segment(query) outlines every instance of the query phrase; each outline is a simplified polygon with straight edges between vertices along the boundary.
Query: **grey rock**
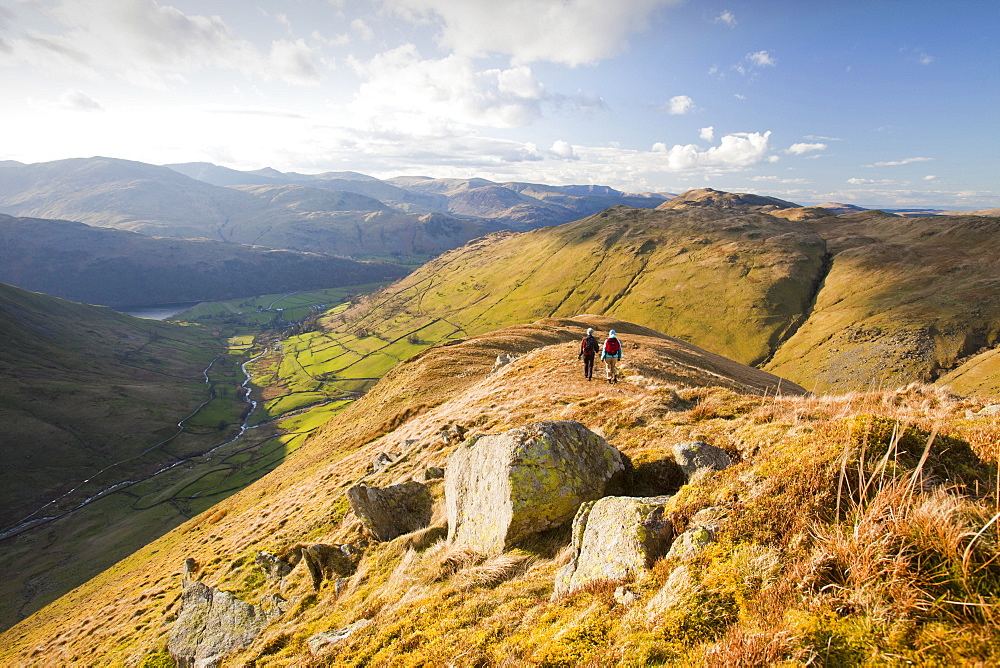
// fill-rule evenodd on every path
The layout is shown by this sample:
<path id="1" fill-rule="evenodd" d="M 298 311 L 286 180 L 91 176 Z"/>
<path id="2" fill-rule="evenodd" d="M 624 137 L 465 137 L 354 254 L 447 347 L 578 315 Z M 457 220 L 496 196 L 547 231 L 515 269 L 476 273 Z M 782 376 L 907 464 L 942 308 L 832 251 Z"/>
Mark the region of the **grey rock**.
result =
<path id="1" fill-rule="evenodd" d="M 676 463 L 681 466 L 684 473 L 689 479 L 698 469 L 707 468 L 713 470 L 722 470 L 731 466 L 732 462 L 725 450 L 701 441 L 677 443 L 673 447 Z"/>
<path id="2" fill-rule="evenodd" d="M 301 552 L 312 579 L 314 589 L 318 591 L 325 580 L 347 577 L 353 574 L 362 555 L 361 551 L 349 545 L 337 545 L 316 544 L 302 547 Z"/>
<path id="3" fill-rule="evenodd" d="M 573 557 L 557 574 L 554 596 L 568 594 L 595 580 L 621 580 L 640 575 L 651 567 L 656 560 L 668 552 L 673 534 L 672 526 L 665 514 L 666 497 L 641 498 L 612 496 L 583 504 L 574 518 L 572 532 Z"/>
<path id="4" fill-rule="evenodd" d="M 180 613 L 172 628 L 167 645 L 168 652 L 180 668 L 210 668 L 218 665 L 227 656 L 250 645 L 271 618 L 262 608 L 240 600 L 229 593 L 192 581 L 184 587 Z"/>
<path id="5" fill-rule="evenodd" d="M 429 490 L 421 483 L 414 481 L 408 481 L 403 483 L 382 488 L 360 485 L 349 488 L 346 493 L 349 504 L 352 510 L 361 520 L 366 529 L 380 541 L 387 541 L 399 536 L 428 526 L 431 520 L 433 500 Z"/>
<path id="6" fill-rule="evenodd" d="M 520 357 L 518 354 L 506 354 L 504 353 L 497 356 L 492 372 L 496 372 Z"/>
<path id="7" fill-rule="evenodd" d="M 460 543 L 487 555 L 499 554 L 516 541 L 538 532 L 564 524 L 573 518 L 581 504 L 601 497 L 612 478 L 626 469 L 627 459 L 601 437 L 574 420 L 538 423 L 510 430 L 501 434 L 478 436 L 467 440 L 450 456 L 445 474 L 445 491 L 450 541 Z"/>
<path id="8" fill-rule="evenodd" d="M 371 467 L 373 472 L 376 473 L 383 471 L 391 464 L 399 459 L 401 453 L 389 453 L 381 452 L 372 461 Z"/>
<path id="9" fill-rule="evenodd" d="M 291 572 L 292 566 L 270 553 L 265 551 L 260 551 L 255 558 L 255 563 L 263 569 L 268 580 L 273 583 L 280 580 Z"/>
<path id="10" fill-rule="evenodd" d="M 676 557 L 685 562 L 691 560 L 707 547 L 710 543 L 714 542 L 720 526 L 721 518 L 725 511 L 721 508 L 712 508 L 701 509 L 694 515 L 688 528 L 674 539 L 669 551 L 666 557 Z"/>
<path id="11" fill-rule="evenodd" d="M 1000 415 L 1000 404 L 992 404 L 994 405 L 989 405 L 980 410 L 977 414 L 979 416 L 987 416 Z"/>
<path id="12" fill-rule="evenodd" d="M 316 655 L 321 654 L 332 646 L 347 639 L 356 632 L 370 625 L 372 621 L 368 619 L 361 619 L 339 630 L 318 633 L 308 638 L 307 642 L 311 654 Z"/>
<path id="13" fill-rule="evenodd" d="M 423 481 L 428 481 L 438 479 L 442 479 L 444 476 L 444 469 L 437 467 L 429 467 L 425 469 L 422 475 Z"/>
<path id="14" fill-rule="evenodd" d="M 198 564 L 196 560 L 192 558 L 186 558 L 183 563 L 182 582 L 185 584 L 192 579 L 193 575 L 198 571 Z"/>

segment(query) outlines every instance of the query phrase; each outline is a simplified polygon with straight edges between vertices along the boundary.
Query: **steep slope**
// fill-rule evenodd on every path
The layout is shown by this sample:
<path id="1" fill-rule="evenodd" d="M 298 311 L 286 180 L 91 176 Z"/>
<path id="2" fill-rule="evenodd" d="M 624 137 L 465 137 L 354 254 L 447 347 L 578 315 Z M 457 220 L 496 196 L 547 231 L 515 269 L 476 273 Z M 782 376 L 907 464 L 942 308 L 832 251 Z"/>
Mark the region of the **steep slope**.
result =
<path id="1" fill-rule="evenodd" d="M 28 289 L 80 302 L 115 306 L 229 299 L 246 295 L 296 291 L 393 280 L 405 275 L 408 269 L 388 263 L 365 263 L 322 254 L 279 250 L 216 241 L 155 238 L 136 233 L 64 221 L 18 218 L 0 214 L 0 244 L 5 249 L 0 259 L 0 281 Z"/>
<path id="2" fill-rule="evenodd" d="M 819 391 L 900 385 L 912 380 L 929 382 L 945 374 L 963 359 L 984 348 L 994 348 L 1000 341 L 1000 224 L 1000 219 L 983 217 L 905 218 L 877 212 L 865 212 L 811 221 L 804 224 L 827 240 L 832 262 L 809 319 L 779 349 L 766 368 Z M 1000 377 L 975 385 L 980 390 L 1000 391 Z"/>
<path id="3" fill-rule="evenodd" d="M 125 475 L 163 464 L 139 456 L 146 448 L 176 431 L 176 424 L 208 399 L 204 370 L 222 348 L 199 328 L 133 318 L 108 309 L 82 305 L 0 284 L 0 327 L 4 342 L 0 352 L 3 381 L 0 414 L 3 430 L 0 475 L 0 524 L 4 529 L 24 515 L 90 478 L 114 462 L 136 458 L 123 467 Z M 79 501 L 97 488 L 89 487 L 76 496 Z"/>
<path id="4" fill-rule="evenodd" d="M 107 158 L 88 158 L 27 165 L 13 162 L 0 163 L 0 212 L 15 215 L 69 220 L 155 235 L 184 238 L 205 238 L 277 248 L 346 255 L 429 255 L 453 248 L 486 232 L 486 228 L 475 221 L 459 220 L 441 214 L 432 217 L 392 210 L 366 192 L 351 196 L 331 194 L 336 181 L 370 188 L 371 182 L 348 179 L 318 181 L 325 190 L 299 188 L 257 191 L 218 187 L 191 178 L 169 168 Z M 268 174 L 265 185 L 273 185 L 274 177 Z"/>
<path id="5" fill-rule="evenodd" d="M 779 380 L 635 325 L 607 318 L 582 316 L 513 327 L 427 351 L 390 372 L 373 392 L 331 422 L 283 467 L 140 551 L 0 636 L 0 663 L 150 663 L 169 661 L 164 648 L 181 610 L 179 571 L 190 558 L 193 578 L 248 602 L 269 601 L 275 616 L 247 648 L 226 658 L 233 665 L 389 665 L 433 662 L 460 665 L 597 665 L 782 663 L 824 656 L 838 664 L 886 655 L 956 664 L 997 659 L 997 628 L 968 615 L 968 603 L 995 604 L 996 547 L 986 540 L 966 553 L 968 566 L 985 576 L 941 583 L 936 567 L 961 567 L 964 542 L 954 551 L 943 538 L 987 529 L 993 501 L 965 495 L 994 473 L 979 460 L 999 435 L 995 421 L 963 416 L 984 406 L 920 387 L 901 393 L 814 399 L 800 397 L 801 388 L 781 383 L 793 396 L 773 397 Z M 385 543 L 371 540 L 345 502 L 344 489 L 360 480 L 376 488 L 421 477 L 427 466 L 446 466 L 463 433 L 493 433 L 539 420 L 578 420 L 630 457 L 635 466 L 622 491 L 638 496 L 670 492 L 669 521 L 681 532 L 706 508 L 718 519 L 694 557 L 668 556 L 624 581 L 597 583 L 575 594 L 552 598 L 556 572 L 568 559 L 568 528 L 550 532 L 487 561 L 462 546 L 444 543 L 441 482 L 428 483 L 437 507 L 430 527 Z M 345 543 L 365 551 L 355 575 L 313 586 L 302 561 L 278 584 L 255 562 L 261 550 L 291 560 L 304 545 Z M 577 338 L 586 326 L 621 331 L 627 352 L 622 383 L 611 385 L 583 381 L 575 358 Z M 914 486 L 892 498 L 893 476 L 905 483 L 918 457 L 899 452 L 893 469 L 877 468 L 898 419 L 908 447 L 925 443 L 932 424 L 939 441 L 924 459 L 929 486 L 950 466 L 962 464 L 960 475 L 951 472 L 947 492 Z M 726 471 L 702 472 L 682 486 L 671 449 L 681 441 L 703 441 L 724 449 L 736 464 Z M 317 656 L 310 650 L 309 637 L 363 620 L 374 623 Z M 680 579 L 670 577 L 682 563 L 690 570 L 682 605 L 646 611 Z M 400 454 L 390 466 L 373 472 L 372 458 L 387 451 Z M 494 358 L 503 352 L 523 355 L 494 372 Z M 629 604 L 613 594 L 620 585 L 633 595 Z M 874 481 L 877 489 L 855 488 L 854 481 Z"/>

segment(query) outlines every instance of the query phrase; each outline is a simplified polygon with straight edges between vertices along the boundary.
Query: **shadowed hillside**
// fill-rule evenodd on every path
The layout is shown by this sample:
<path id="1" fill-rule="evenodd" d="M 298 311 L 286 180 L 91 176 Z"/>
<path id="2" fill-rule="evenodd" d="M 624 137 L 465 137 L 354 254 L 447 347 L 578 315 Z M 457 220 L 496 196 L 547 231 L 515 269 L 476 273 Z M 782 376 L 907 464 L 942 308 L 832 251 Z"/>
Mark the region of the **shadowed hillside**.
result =
<path id="1" fill-rule="evenodd" d="M 140 457 L 144 450 L 177 431 L 176 424 L 209 398 L 204 370 L 222 349 L 203 329 L 134 318 L 107 309 L 82 305 L 0 284 L 0 330 L 5 344 L 0 348 L 3 382 L 0 416 L 3 426 L 0 478 L 0 521 L 4 528 L 39 506 L 68 491 L 113 463 L 136 458 L 125 466 L 125 475 L 163 464 L 161 459 Z M 98 488 L 92 485 L 76 496 L 77 503 Z"/>
<path id="2" fill-rule="evenodd" d="M 791 394 L 775 397 L 779 379 L 630 323 L 592 315 L 515 326 L 426 351 L 394 369 L 369 394 L 322 428 L 281 468 L 170 533 L 3 634 L 0 661 L 82 663 L 99 654 L 103 663 L 169 661 L 166 642 L 181 622 L 181 565 L 190 558 L 183 580 L 230 593 L 266 617 L 243 649 L 230 649 L 227 663 L 263 666 L 387 664 L 441 662 L 463 665 L 777 664 L 824 656 L 838 666 L 886 655 L 961 663 L 996 660 L 996 630 L 971 602 L 993 605 L 999 593 L 994 539 L 983 539 L 994 498 L 976 493 L 991 488 L 990 445 L 999 435 L 981 400 L 962 401 L 933 388 L 915 386 L 895 393 L 805 398 L 801 388 L 781 382 Z M 622 579 L 594 582 L 570 594 L 553 595 L 557 572 L 572 559 L 568 526 L 521 541 L 495 556 L 445 541 L 444 486 L 428 467 L 452 468 L 449 458 L 467 435 L 494 434 L 540 420 L 576 420 L 631 458 L 631 470 L 618 494 L 637 496 L 672 494 L 661 502 L 678 541 L 714 517 L 689 555 L 669 553 Z M 429 526 L 386 541 L 375 540 L 344 498 L 345 489 L 359 481 L 376 488 L 421 479 L 434 504 Z M 586 326 L 620 331 L 626 352 L 619 385 L 584 381 L 576 358 L 577 340 Z M 732 466 L 684 478 L 675 445 L 694 441 L 724 450 Z M 359 559 L 341 576 L 308 571 L 305 547 L 344 545 Z M 891 470 L 882 459 L 888 447 L 898 452 Z M 923 470 L 925 485 L 906 487 Z M 939 568 L 958 569 L 945 581 Z M 514 358 L 497 369 L 500 354 Z M 312 641 L 329 631 L 325 646 Z"/>
<path id="3" fill-rule="evenodd" d="M 141 234 L 62 221 L 10 217 L 0 213 L 0 244 L 5 249 L 0 260 L 0 280 L 23 288 L 81 302 L 115 306 L 196 301 L 215 301 L 255 294 L 296 291 L 394 280 L 406 274 L 408 269 L 384 262 L 366 263 L 320 254 L 279 250 L 200 239 L 190 240 L 149 237 Z"/>

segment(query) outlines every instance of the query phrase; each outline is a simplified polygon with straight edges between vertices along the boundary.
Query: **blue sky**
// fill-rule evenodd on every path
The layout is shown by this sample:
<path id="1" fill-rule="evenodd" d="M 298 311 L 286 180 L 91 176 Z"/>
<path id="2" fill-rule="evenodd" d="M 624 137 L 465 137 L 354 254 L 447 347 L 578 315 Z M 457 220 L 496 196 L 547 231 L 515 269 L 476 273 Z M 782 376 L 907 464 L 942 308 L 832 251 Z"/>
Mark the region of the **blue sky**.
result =
<path id="1" fill-rule="evenodd" d="M 382 177 L 412 174 L 567 184 L 594 183 L 632 191 L 678 192 L 698 187 L 773 195 L 805 204 L 833 201 L 869 206 L 974 209 L 1000 206 L 1000 0 L 904 1 L 524 0 L 0 0 L 0 72 L 3 82 L 0 158 L 29 162 L 102 155 L 156 163 L 207 161 L 239 169 L 271 168 L 309 173 L 351 170 Z"/>

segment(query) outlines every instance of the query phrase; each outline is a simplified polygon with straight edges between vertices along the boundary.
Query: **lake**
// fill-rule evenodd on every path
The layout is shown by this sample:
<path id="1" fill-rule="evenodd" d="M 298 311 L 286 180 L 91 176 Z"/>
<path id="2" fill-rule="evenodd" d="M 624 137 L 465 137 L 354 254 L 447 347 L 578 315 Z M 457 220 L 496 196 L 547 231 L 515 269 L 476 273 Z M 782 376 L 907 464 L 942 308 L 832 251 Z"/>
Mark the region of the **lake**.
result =
<path id="1" fill-rule="evenodd" d="M 150 305 L 138 305 L 118 307 L 115 310 L 135 317 L 158 320 L 164 320 L 198 304 L 202 302 L 184 302 L 182 303 L 174 303 Z"/>

